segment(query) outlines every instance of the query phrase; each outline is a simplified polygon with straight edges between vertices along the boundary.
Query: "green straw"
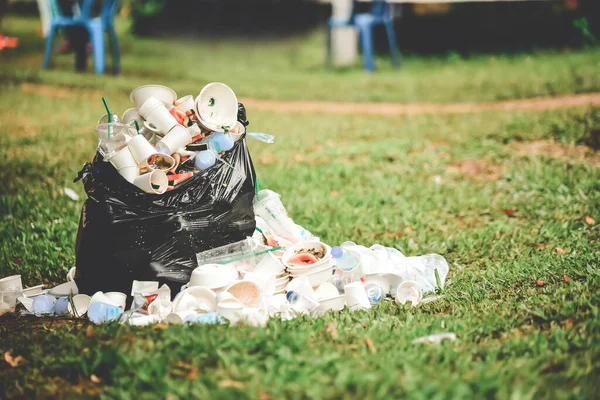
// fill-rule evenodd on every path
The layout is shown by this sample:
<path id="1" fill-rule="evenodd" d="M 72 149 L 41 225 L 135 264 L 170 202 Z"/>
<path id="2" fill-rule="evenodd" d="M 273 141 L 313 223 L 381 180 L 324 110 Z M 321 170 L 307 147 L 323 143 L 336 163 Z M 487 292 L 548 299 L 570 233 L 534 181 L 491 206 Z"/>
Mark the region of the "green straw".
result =
<path id="1" fill-rule="evenodd" d="M 109 124 L 112 123 L 112 113 L 109 108 L 106 100 L 105 97 L 102 97 L 102 100 L 106 110 L 107 111 L 108 119 Z M 111 136 L 111 132 L 112 128 L 110 124 L 108 127 L 108 138 L 109 140 Z"/>
<path id="2" fill-rule="evenodd" d="M 140 134 L 138 122 L 137 120 L 134 120 L 134 122 L 137 132 L 138 136 Z"/>
<path id="3" fill-rule="evenodd" d="M 258 194 L 260 190 L 260 185 L 258 177 L 256 179 L 255 193 L 258 201 L 259 200 L 260 202 L 260 199 L 258 195 Z"/>

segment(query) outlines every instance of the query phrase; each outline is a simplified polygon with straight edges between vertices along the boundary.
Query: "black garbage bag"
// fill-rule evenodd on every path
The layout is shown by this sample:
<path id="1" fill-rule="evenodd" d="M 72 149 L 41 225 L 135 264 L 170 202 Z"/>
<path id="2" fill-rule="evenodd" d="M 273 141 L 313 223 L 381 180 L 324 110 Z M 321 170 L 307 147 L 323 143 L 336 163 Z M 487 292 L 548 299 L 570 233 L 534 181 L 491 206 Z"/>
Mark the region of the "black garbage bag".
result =
<path id="1" fill-rule="evenodd" d="M 118 291 L 129 294 L 133 280 L 153 280 L 168 284 L 175 295 L 188 280 L 192 271 L 197 266 L 196 253 L 241 240 L 253 234 L 255 225 L 252 203 L 255 191 L 256 176 L 244 137 L 235 143 L 234 147 L 222 156 L 233 168 L 219 161 L 212 167 L 179 184 L 172 190 L 160 195 L 145 193 L 121 177 L 111 164 L 103 161 L 98 153 L 93 162 L 86 164 L 80 174 L 88 197 L 82 209 L 76 245 L 76 282 L 81 293 L 92 294 L 98 291 Z M 247 124 L 242 105 L 239 116 L 240 122 Z"/>

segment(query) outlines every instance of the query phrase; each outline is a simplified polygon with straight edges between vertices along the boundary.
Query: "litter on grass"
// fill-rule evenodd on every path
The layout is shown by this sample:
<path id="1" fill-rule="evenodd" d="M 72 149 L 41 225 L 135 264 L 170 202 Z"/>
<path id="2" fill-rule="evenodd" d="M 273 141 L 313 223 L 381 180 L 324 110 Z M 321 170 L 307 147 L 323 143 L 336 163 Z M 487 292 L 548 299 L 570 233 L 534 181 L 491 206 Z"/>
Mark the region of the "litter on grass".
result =
<path id="1" fill-rule="evenodd" d="M 245 145 L 246 136 L 271 144 L 273 135 L 246 132 L 245 110 L 229 87 L 220 83 L 210 83 L 195 98 L 191 95 L 178 98 L 172 89 L 158 85 L 147 85 L 135 89 L 130 96 L 135 105 L 120 116 L 112 113 L 105 99 L 107 113 L 98 120 L 96 130 L 99 140 L 96 160 L 82 171 L 88 197 L 82 213 L 80 233 L 92 228 L 91 207 L 105 207 L 110 220 L 107 229 L 128 228 L 116 235 L 92 235 L 99 257 L 106 252 L 114 263 L 122 261 L 127 252 L 129 271 L 143 252 L 152 258 L 145 260 L 143 277 L 156 276 L 151 280 L 143 280 L 133 275 L 110 275 L 105 268 L 111 263 L 87 265 L 94 258 L 78 259 L 78 268 L 70 270 L 65 283 L 49 290 L 23 289 L 19 275 L 0 279 L 0 312 L 14 311 L 17 301 L 23 306 L 21 312 L 29 314 L 86 317 L 96 324 L 114 321 L 137 326 L 159 323 L 248 324 L 264 327 L 269 318 L 290 319 L 303 315 L 314 317 L 348 308 L 351 312 L 376 306 L 391 296 L 399 306 L 416 306 L 440 297 L 424 297 L 442 290 L 449 270 L 446 260 L 436 253 L 408 258 L 399 250 L 377 244 L 367 247 L 348 242 L 335 246 L 325 243 L 290 218 L 279 194 L 267 189 L 260 190 Z M 193 203 L 185 183 L 193 180 L 193 191 L 203 193 L 218 182 L 222 202 L 231 201 L 230 209 L 205 196 L 199 212 L 188 207 Z M 118 200 L 100 193 L 117 189 L 121 191 L 134 190 Z M 417 339 L 416 343 L 456 338 L 446 334 Z M 242 192 L 240 182 L 250 182 L 253 192 Z M 167 200 L 169 191 L 181 192 L 176 200 Z M 217 225 L 217 220 L 228 213 L 231 220 Z M 120 243 L 111 251 L 115 238 L 124 242 L 134 237 L 135 241 Z M 155 240 L 160 233 L 171 237 L 166 241 Z M 110 173 L 123 178 L 125 183 L 115 182 Z M 91 277 L 102 277 L 94 286 L 90 284 Z M 135 210 L 126 208 L 129 202 L 137 202 Z M 184 241 L 178 235 L 182 232 L 189 232 Z M 159 232 L 171 225 L 175 231 Z M 64 193 L 73 199 L 74 191 Z M 136 231 L 128 231 L 130 222 Z M 216 224 L 214 230 L 208 231 L 212 223 Z M 230 172 L 244 170 L 242 175 Z M 106 173 L 106 165 L 114 170 Z"/>

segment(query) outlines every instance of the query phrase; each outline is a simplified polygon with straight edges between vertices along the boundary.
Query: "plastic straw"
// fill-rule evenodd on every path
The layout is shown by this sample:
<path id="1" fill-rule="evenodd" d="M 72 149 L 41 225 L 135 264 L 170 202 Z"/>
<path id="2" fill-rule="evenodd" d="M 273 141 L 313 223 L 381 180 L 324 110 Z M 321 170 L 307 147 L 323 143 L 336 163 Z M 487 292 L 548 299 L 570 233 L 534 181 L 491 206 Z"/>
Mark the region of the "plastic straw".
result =
<path id="1" fill-rule="evenodd" d="M 110 139 L 111 135 L 112 128 L 110 124 L 111 122 L 112 124 L 112 113 L 109 108 L 106 100 L 105 97 L 102 97 L 102 100 L 104 105 L 107 112 L 108 117 L 108 121 L 109 125 L 108 126 L 108 130 L 107 135 L 108 133 L 108 139 Z"/>
<path id="2" fill-rule="evenodd" d="M 140 133 L 138 122 L 137 120 L 134 120 L 134 122 L 138 136 Z"/>
<path id="3" fill-rule="evenodd" d="M 276 251 L 281 249 L 281 245 L 276 247 L 257 252 L 252 254 L 255 257 L 268 253 Z M 219 264 L 223 265 L 249 258 L 248 256 L 242 256 L 230 260 L 222 261 L 224 262 L 219 262 Z"/>

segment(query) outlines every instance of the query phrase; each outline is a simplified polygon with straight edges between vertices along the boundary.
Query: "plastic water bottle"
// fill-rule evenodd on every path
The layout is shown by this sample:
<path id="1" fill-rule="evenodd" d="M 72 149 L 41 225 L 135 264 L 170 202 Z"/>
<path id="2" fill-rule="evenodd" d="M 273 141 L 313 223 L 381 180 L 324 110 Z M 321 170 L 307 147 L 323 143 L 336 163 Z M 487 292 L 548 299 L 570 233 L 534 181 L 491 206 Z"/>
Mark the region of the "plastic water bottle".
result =
<path id="1" fill-rule="evenodd" d="M 301 293 L 298 293 L 294 291 L 289 291 L 286 295 L 287 300 L 291 304 L 293 309 L 298 312 L 306 312 L 310 315 L 314 315 L 318 311 L 319 303 L 313 299 Z"/>
<path id="2" fill-rule="evenodd" d="M 359 266 L 360 260 L 353 252 L 347 249 L 344 249 L 338 246 L 334 246 L 331 251 L 331 254 L 335 260 L 337 268 L 344 272 L 350 272 L 354 270 Z"/>
<path id="3" fill-rule="evenodd" d="M 111 305 L 104 303 L 96 302 L 91 304 L 87 312 L 88 319 L 96 324 L 100 324 L 116 320 L 123 312 L 123 310 L 117 306 Z"/>
<path id="4" fill-rule="evenodd" d="M 383 290 L 381 286 L 375 283 L 367 283 L 365 286 L 365 290 L 369 299 L 370 304 L 376 304 L 380 302 L 383 298 L 384 294 Z"/>

